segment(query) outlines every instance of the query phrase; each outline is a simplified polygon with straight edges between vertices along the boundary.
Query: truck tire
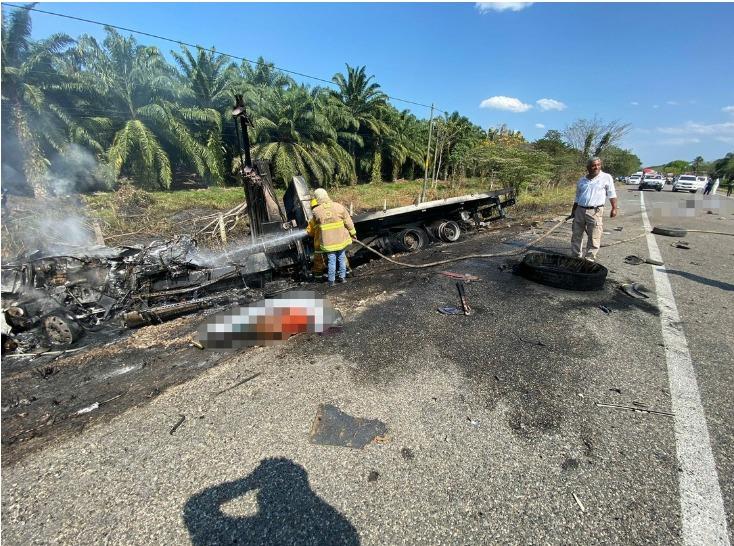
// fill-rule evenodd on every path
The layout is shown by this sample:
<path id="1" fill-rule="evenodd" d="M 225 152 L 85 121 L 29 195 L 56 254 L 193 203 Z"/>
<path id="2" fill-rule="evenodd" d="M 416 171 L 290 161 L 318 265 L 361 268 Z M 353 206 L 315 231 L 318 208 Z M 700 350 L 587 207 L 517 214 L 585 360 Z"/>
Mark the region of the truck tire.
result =
<path id="1" fill-rule="evenodd" d="M 687 230 L 682 228 L 663 226 L 654 226 L 651 233 L 671 237 L 677 237 L 675 238 L 685 237 L 687 234 Z"/>
<path id="2" fill-rule="evenodd" d="M 520 264 L 516 267 L 515 272 L 527 279 L 542 284 L 563 289 L 581 291 L 599 290 L 603 287 L 608 271 L 605 267 L 597 263 L 580 258 L 561 255 L 542 253 L 530 253 L 525 256 Z"/>
<path id="3" fill-rule="evenodd" d="M 84 332 L 79 324 L 72 318 L 61 312 L 55 312 L 43 319 L 42 323 L 44 332 L 52 345 L 57 346 L 67 346 L 72 344 L 78 340 Z"/>
<path id="4" fill-rule="evenodd" d="M 454 221 L 446 221 L 442 226 L 439 235 L 442 241 L 447 242 L 455 242 L 460 238 L 461 234 L 461 229 L 458 223 Z"/>
<path id="5" fill-rule="evenodd" d="M 412 252 L 420 250 L 426 245 L 427 235 L 423 229 L 419 228 L 408 228 L 399 232 L 394 239 L 396 245 L 399 251 L 404 252 Z"/>

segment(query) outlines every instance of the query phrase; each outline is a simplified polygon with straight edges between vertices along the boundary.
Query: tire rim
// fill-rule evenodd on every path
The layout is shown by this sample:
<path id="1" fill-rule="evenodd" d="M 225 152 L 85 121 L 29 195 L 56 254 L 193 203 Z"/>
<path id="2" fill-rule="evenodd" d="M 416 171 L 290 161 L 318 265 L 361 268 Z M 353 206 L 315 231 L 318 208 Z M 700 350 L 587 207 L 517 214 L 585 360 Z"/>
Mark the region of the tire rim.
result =
<path id="1" fill-rule="evenodd" d="M 66 321 L 59 317 L 56 316 L 46 317 L 44 324 L 45 330 L 51 342 L 57 345 L 66 345 L 71 344 L 74 340 L 74 334 Z"/>

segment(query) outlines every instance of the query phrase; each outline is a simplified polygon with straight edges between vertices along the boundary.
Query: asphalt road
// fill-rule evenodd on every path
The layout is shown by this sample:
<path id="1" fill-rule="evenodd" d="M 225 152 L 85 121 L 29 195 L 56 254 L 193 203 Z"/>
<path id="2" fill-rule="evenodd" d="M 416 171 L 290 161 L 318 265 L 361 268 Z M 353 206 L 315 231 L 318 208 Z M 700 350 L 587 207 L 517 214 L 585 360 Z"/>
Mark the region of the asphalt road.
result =
<path id="1" fill-rule="evenodd" d="M 734 528 L 734 415 L 732 398 L 734 350 L 734 280 L 731 237 L 689 233 L 689 250 L 671 247 L 678 239 L 655 236 L 667 272 L 623 263 L 626 255 L 650 256 L 647 237 L 602 248 L 598 259 L 610 269 L 605 288 L 597 292 L 569 292 L 536 284 L 511 274 L 512 259 L 473 259 L 438 268 L 411 270 L 376 261 L 358 269 L 357 277 L 327 293 L 346 318 L 343 333 L 334 336 L 300 335 L 283 345 L 237 352 L 156 398 L 2 468 L 2 527 L 4 544 L 62 544 L 239 543 L 250 544 L 728 544 Z M 734 200 L 645 191 L 644 199 L 650 223 L 734 233 Z M 388 435 L 361 450 L 312 444 L 308 439 L 319 405 L 329 403 L 351 415 L 384 421 Z M 531 229 L 489 232 L 402 259 L 416 263 L 467 254 L 510 250 L 551 226 L 552 222 Z M 639 191 L 620 187 L 620 217 L 605 222 L 604 245 L 644 233 Z M 437 272 L 444 270 L 474 274 L 481 280 L 466 285 L 472 316 L 444 316 L 435 311 L 442 305 L 458 305 L 455 281 Z M 681 320 L 665 325 L 670 309 L 660 307 L 660 279 L 668 279 Z M 681 340 L 685 340 L 693 371 L 680 385 L 669 378 L 676 377 Z M 566 226 L 541 243 L 550 250 L 567 251 L 571 228 Z M 629 282 L 642 283 L 650 299 L 630 299 L 618 287 Z M 691 468 L 689 442 L 712 459 L 711 473 L 704 461 Z M 692 379 L 700 400 L 700 415 L 694 400 L 680 401 L 681 385 L 690 389 Z M 708 438 L 700 437 L 701 427 L 686 427 L 687 419 L 703 418 Z M 600 406 L 596 403 L 656 410 L 652 413 Z M 717 494 L 726 522 L 716 516 Z"/>

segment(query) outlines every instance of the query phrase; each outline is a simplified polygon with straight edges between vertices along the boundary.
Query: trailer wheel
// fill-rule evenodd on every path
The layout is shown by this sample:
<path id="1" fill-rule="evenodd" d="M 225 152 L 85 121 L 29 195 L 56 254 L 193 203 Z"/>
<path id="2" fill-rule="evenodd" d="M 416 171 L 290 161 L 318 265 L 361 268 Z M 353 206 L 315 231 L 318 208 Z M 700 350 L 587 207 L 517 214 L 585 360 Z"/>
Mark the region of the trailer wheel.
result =
<path id="1" fill-rule="evenodd" d="M 52 345 L 61 346 L 70 345 L 78 340 L 81 336 L 83 332 L 78 323 L 73 319 L 68 317 L 62 313 L 55 313 L 43 319 L 43 329 Z"/>
<path id="2" fill-rule="evenodd" d="M 427 235 L 421 228 L 409 228 L 403 230 L 396 236 L 395 241 L 400 251 L 407 252 L 413 252 L 422 249 L 426 244 Z"/>
<path id="3" fill-rule="evenodd" d="M 528 253 L 516 268 L 514 272 L 529 280 L 554 287 L 570 290 L 584 291 L 597 290 L 603 287 L 608 271 L 605 267 L 600 264 L 587 261 L 581 258 L 545 253 Z"/>
<path id="4" fill-rule="evenodd" d="M 461 234 L 461 229 L 458 223 L 454 221 L 448 221 L 443 224 L 440 234 L 439 234 L 441 239 L 446 242 L 455 242 L 460 238 Z"/>

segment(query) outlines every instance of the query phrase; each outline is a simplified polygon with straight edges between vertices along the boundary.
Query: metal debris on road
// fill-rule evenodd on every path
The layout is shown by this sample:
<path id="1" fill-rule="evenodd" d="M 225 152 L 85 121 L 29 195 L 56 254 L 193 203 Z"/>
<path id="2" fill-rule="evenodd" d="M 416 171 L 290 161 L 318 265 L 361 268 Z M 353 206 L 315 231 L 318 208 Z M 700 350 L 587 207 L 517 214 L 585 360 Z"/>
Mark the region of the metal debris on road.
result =
<path id="1" fill-rule="evenodd" d="M 81 409 L 76 412 L 77 415 L 88 413 L 89 413 L 99 408 L 100 404 L 96 402 L 92 404 L 91 405 Z"/>
<path id="2" fill-rule="evenodd" d="M 197 348 L 201 350 L 204 350 L 205 348 L 202 344 L 195 340 L 190 340 L 189 344 L 192 346 Z"/>
<path id="3" fill-rule="evenodd" d="M 644 288 L 641 284 L 637 283 L 630 284 L 624 284 L 620 286 L 620 290 L 629 296 L 636 299 L 649 299 L 649 296 L 642 291 Z"/>
<path id="4" fill-rule="evenodd" d="M 613 404 L 606 404 L 595 402 L 598 407 L 604 407 L 623 410 L 649 413 L 670 416 L 674 416 L 674 413 L 650 409 L 646 407 L 626 406 L 619 405 Z"/>
<path id="5" fill-rule="evenodd" d="M 257 372 L 231 386 L 224 389 L 216 393 L 215 396 L 218 396 L 224 393 L 234 389 L 240 386 L 261 375 L 262 372 Z"/>
<path id="6" fill-rule="evenodd" d="M 623 231 L 624 227 L 623 226 L 619 226 L 614 228 L 615 231 Z"/>
<path id="7" fill-rule="evenodd" d="M 600 309 L 606 314 L 611 314 L 612 312 L 612 310 L 606 306 L 602 305 L 599 305 L 599 309 Z"/>
<path id="8" fill-rule="evenodd" d="M 660 261 L 648 258 L 644 258 L 634 255 L 630 255 L 624 258 L 625 263 L 632 265 L 639 265 L 643 263 L 647 263 L 652 265 L 661 266 L 665 264 Z"/>
<path id="9" fill-rule="evenodd" d="M 388 427 L 382 422 L 376 419 L 369 419 L 352 417 L 331 404 L 320 404 L 310 432 L 310 443 L 322 445 L 329 445 L 359 449 L 372 442 L 379 436 L 385 436 Z"/>
<path id="10" fill-rule="evenodd" d="M 463 273 L 457 273 L 449 271 L 441 271 L 440 274 L 454 279 L 458 279 L 468 283 L 469 282 L 473 281 L 475 282 L 481 280 L 477 276 L 466 273 L 462 274 Z"/>
<path id="11" fill-rule="evenodd" d="M 458 315 L 463 314 L 463 311 L 455 307 L 449 306 L 444 306 L 446 307 L 442 307 L 438 308 L 438 312 L 445 315 Z"/>
<path id="12" fill-rule="evenodd" d="M 456 284 L 459 294 L 460 299 L 464 314 L 466 316 L 470 315 L 472 311 L 468 304 L 465 291 L 464 282 L 459 280 Z"/>
<path id="13" fill-rule="evenodd" d="M 178 428 L 183 424 L 186 418 L 187 417 L 183 414 L 179 414 L 180 418 L 177 422 L 171 429 L 169 432 L 170 435 L 173 435 Z"/>
<path id="14" fill-rule="evenodd" d="M 676 243 L 672 243 L 671 246 L 675 248 L 684 249 L 690 249 L 690 245 L 688 242 L 684 241 L 677 241 Z"/>
<path id="15" fill-rule="evenodd" d="M 575 493 L 572 493 L 573 497 L 578 505 L 582 513 L 586 512 L 585 511 L 585 509 L 583 505 L 578 497 Z"/>

